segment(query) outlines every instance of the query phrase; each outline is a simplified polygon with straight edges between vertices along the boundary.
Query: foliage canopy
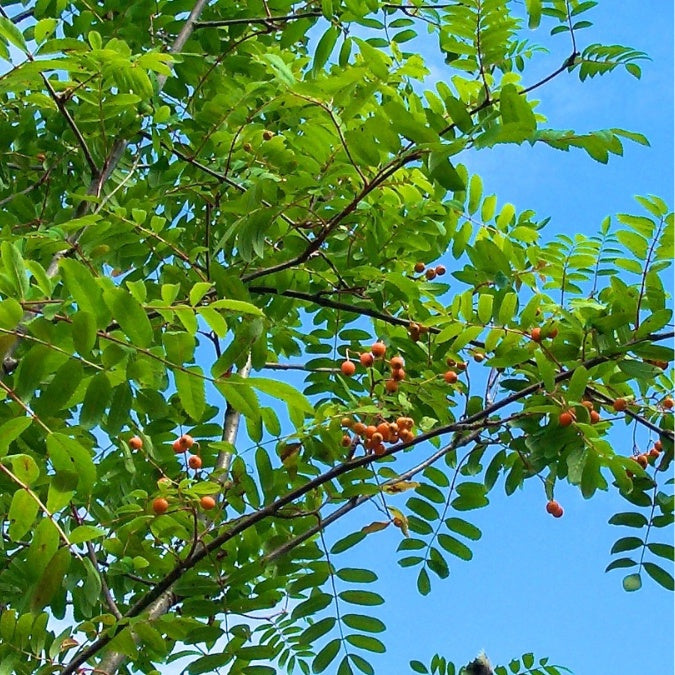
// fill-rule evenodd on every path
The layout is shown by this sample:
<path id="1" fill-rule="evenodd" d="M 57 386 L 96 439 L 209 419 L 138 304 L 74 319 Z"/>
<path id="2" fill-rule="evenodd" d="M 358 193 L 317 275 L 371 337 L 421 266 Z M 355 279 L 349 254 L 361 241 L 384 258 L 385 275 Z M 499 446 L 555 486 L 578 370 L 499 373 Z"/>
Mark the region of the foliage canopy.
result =
<path id="1" fill-rule="evenodd" d="M 658 196 L 637 197 L 636 213 L 604 219 L 596 234 L 550 235 L 538 215 L 497 198 L 470 169 L 472 154 L 505 143 L 543 144 L 605 163 L 628 143 L 648 143 L 641 134 L 617 128 L 580 132 L 548 128 L 533 99 L 558 77 L 592 78 L 620 68 L 639 78 L 643 53 L 626 47 L 583 43 L 595 2 L 565 0 L 459 0 L 450 3 L 337 0 L 223 2 L 39 0 L 0 7 L 0 154 L 0 343 L 5 356 L 0 395 L 0 671 L 22 673 L 118 672 L 130 667 L 149 673 L 178 658 L 189 658 L 187 673 L 374 672 L 367 655 L 385 651 L 383 622 L 368 612 L 385 601 L 367 586 L 377 575 L 358 566 L 358 542 L 387 527 L 400 529 L 399 564 L 414 569 L 420 594 L 430 593 L 433 577 L 448 577 L 450 555 L 468 561 L 481 532 L 469 517 L 498 485 L 511 494 L 530 479 L 540 480 L 552 511 L 557 481 L 569 481 L 588 499 L 598 490 L 617 490 L 627 506 L 609 521 L 636 533 L 618 538 L 608 569 L 623 568 L 625 590 L 637 590 L 646 577 L 672 591 L 672 548 L 664 533 L 673 523 L 671 397 L 672 315 L 663 277 L 673 258 L 673 214 Z M 544 50 L 529 37 L 539 25 L 570 45 L 569 56 L 546 77 L 532 82 L 528 69 Z M 364 504 L 379 508 L 378 520 L 329 545 L 323 530 Z M 606 440 L 614 423 L 635 428 L 637 456 L 622 456 Z M 511 672 L 555 674 L 563 670 L 527 653 L 510 664 Z M 434 83 L 418 47 L 423 35 L 446 65 L 444 79 Z M 412 671 L 455 674 L 457 667 L 438 654 L 429 664 L 411 660 Z"/>

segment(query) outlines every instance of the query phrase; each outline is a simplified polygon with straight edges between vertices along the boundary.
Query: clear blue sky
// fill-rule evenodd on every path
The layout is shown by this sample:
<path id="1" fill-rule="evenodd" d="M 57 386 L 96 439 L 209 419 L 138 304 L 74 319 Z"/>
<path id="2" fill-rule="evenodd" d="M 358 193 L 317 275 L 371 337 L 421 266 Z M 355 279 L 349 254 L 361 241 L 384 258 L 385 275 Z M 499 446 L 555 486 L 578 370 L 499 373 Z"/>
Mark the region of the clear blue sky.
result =
<path id="1" fill-rule="evenodd" d="M 466 514 L 484 532 L 481 541 L 473 545 L 474 560 L 452 562 L 450 577 L 444 581 L 433 579 L 431 595 L 421 598 L 415 588 L 415 569 L 399 569 L 395 552 L 400 534 L 392 528 L 369 536 L 366 541 L 333 561 L 343 567 L 356 551 L 360 564 L 379 572 L 379 589 L 387 601 L 381 614 L 389 627 L 383 637 L 388 653 L 370 659 L 379 674 L 407 673 L 410 657 L 426 662 L 437 652 L 460 665 L 468 662 L 482 647 L 497 665 L 530 650 L 572 670 L 577 675 L 633 675 L 637 673 L 664 674 L 673 672 L 673 596 L 647 578 L 641 591 L 629 594 L 622 590 L 620 569 L 604 574 L 612 544 L 618 537 L 634 533 L 606 524 L 613 513 L 626 509 L 626 502 L 613 493 L 600 493 L 586 502 L 575 489 L 559 485 L 555 496 L 565 505 L 565 517 L 555 520 L 544 512 L 545 499 L 540 482 L 533 481 L 507 499 L 499 485 L 490 495 L 490 507 Z M 640 82 L 621 71 L 581 83 L 576 75 L 563 75 L 539 91 L 540 111 L 549 116 L 549 126 L 586 131 L 614 126 L 644 133 L 650 140 L 652 148 L 626 143 L 624 157 L 611 157 L 609 165 L 600 165 L 582 152 L 563 153 L 546 147 L 503 146 L 466 157 L 470 171 L 482 174 L 485 192 L 496 192 L 501 202 L 512 201 L 519 209 L 534 208 L 541 217 L 553 217 L 543 237 L 549 239 L 559 232 L 593 232 L 604 216 L 620 212 L 639 212 L 632 195 L 654 193 L 673 205 L 673 5 L 669 2 L 604 1 L 591 13 L 594 27 L 578 33 L 581 48 L 590 42 L 629 45 L 649 53 L 653 61 L 644 63 Z M 568 42 L 559 35 L 560 51 L 545 57 L 541 74 L 554 69 L 569 52 Z M 632 442 L 618 427 L 612 438 L 617 452 L 630 455 Z M 378 518 L 372 509 L 369 515 L 358 511 L 347 527 L 355 528 Z M 327 536 L 332 542 L 348 530 L 337 526 Z M 533 39 L 547 42 L 547 31 L 541 27 Z"/>

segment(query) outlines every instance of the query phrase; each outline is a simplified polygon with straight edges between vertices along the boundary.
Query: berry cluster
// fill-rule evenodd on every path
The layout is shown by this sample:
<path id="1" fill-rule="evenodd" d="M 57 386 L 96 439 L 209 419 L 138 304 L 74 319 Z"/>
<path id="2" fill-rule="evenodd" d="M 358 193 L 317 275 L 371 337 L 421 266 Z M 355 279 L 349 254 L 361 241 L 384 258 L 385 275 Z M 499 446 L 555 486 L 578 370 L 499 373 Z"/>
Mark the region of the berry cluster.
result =
<path id="1" fill-rule="evenodd" d="M 393 421 L 389 422 L 383 419 L 377 420 L 378 424 L 368 424 L 364 421 L 356 421 L 349 417 L 342 418 L 341 424 L 345 429 L 349 429 L 354 433 L 353 437 L 346 432 L 342 439 L 342 446 L 347 447 L 353 447 L 361 443 L 367 452 L 380 456 L 385 452 L 387 443 L 392 445 L 400 442 L 410 442 L 416 437 L 412 429 L 415 421 L 409 417 L 402 416 Z"/>
<path id="2" fill-rule="evenodd" d="M 414 271 L 419 274 L 424 273 L 425 278 L 430 281 L 434 279 L 438 276 L 443 276 L 446 272 L 446 267 L 440 264 L 433 268 L 431 267 L 427 268 L 423 262 L 417 262 L 414 267 Z"/>

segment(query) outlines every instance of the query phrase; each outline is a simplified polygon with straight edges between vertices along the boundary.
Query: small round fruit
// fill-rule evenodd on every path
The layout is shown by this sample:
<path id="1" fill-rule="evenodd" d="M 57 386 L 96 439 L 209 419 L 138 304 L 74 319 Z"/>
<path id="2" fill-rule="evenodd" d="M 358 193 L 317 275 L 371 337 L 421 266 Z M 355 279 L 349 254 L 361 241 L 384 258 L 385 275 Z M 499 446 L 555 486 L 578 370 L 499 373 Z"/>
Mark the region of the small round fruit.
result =
<path id="1" fill-rule="evenodd" d="M 591 424 L 595 424 L 599 422 L 601 418 L 600 414 L 596 411 L 591 409 L 590 414 L 590 420 Z"/>
<path id="2" fill-rule="evenodd" d="M 345 428 L 352 428 L 354 424 L 352 419 L 348 417 L 343 417 L 341 420 L 341 426 Z"/>
<path id="3" fill-rule="evenodd" d="M 414 264 L 414 271 L 417 273 L 421 273 L 425 271 L 426 265 L 422 262 L 420 261 Z"/>
<path id="4" fill-rule="evenodd" d="M 669 410 L 673 409 L 674 405 L 675 405 L 673 399 L 669 397 L 666 397 L 663 402 L 663 406 L 664 408 Z"/>
<path id="5" fill-rule="evenodd" d="M 446 270 L 445 266 L 441 265 L 437 265 L 435 269 L 435 272 L 437 276 L 441 276 L 445 274 Z"/>
<path id="6" fill-rule="evenodd" d="M 395 356 L 390 359 L 390 366 L 392 370 L 402 369 L 405 365 L 404 360 L 401 356 Z"/>
<path id="7" fill-rule="evenodd" d="M 341 444 L 343 447 L 347 447 L 351 446 L 352 440 L 350 436 L 346 434 L 344 435 L 343 435 L 341 440 Z"/>
<path id="8" fill-rule="evenodd" d="M 425 273 L 425 275 L 426 279 L 430 281 L 434 279 L 437 275 L 436 271 L 432 268 L 428 268 Z"/>
<path id="9" fill-rule="evenodd" d="M 552 513 L 553 517 L 558 518 L 562 517 L 564 513 L 563 507 L 561 506 L 559 506 L 557 510 Z"/>
<path id="10" fill-rule="evenodd" d="M 648 452 L 648 456 L 653 458 L 657 458 L 660 456 L 660 452 L 656 447 L 652 447 Z"/>
<path id="11" fill-rule="evenodd" d="M 212 496 L 206 495 L 200 498 L 200 503 L 201 507 L 205 510 L 210 510 L 216 507 L 216 502 Z"/>
<path id="12" fill-rule="evenodd" d="M 46 155 L 43 153 L 37 153 L 36 158 L 38 161 L 43 162 L 46 160 Z"/>
<path id="13" fill-rule="evenodd" d="M 540 343 L 542 339 L 541 329 L 538 327 L 534 327 L 530 332 L 530 336 L 533 341 L 537 343 Z"/>
<path id="14" fill-rule="evenodd" d="M 457 362 L 456 366 L 457 370 L 462 371 L 466 370 L 467 366 L 466 362 L 463 362 L 459 361 L 461 362 Z"/>
<path id="15" fill-rule="evenodd" d="M 134 436 L 128 441 L 129 447 L 133 450 L 138 450 L 142 448 L 143 444 L 143 443 L 142 439 L 138 436 Z"/>
<path id="16" fill-rule="evenodd" d="M 552 499 L 546 503 L 546 509 L 547 513 L 552 514 L 560 508 L 560 504 L 555 500 Z"/>
<path id="17" fill-rule="evenodd" d="M 350 377 L 354 375 L 356 371 L 356 365 L 351 361 L 347 360 L 341 363 L 340 370 L 345 376 Z"/>
<path id="18" fill-rule="evenodd" d="M 377 427 L 374 425 L 368 425 L 365 430 L 365 434 L 366 438 L 371 439 L 373 436 L 377 431 Z"/>
<path id="19" fill-rule="evenodd" d="M 411 429 L 414 423 L 413 419 L 409 417 L 400 417 L 395 421 L 399 428 L 399 432 L 405 429 Z"/>
<path id="20" fill-rule="evenodd" d="M 618 412 L 624 411 L 627 407 L 627 401 L 623 398 L 619 398 L 615 400 L 614 399 L 612 406 L 615 411 Z"/>
<path id="21" fill-rule="evenodd" d="M 661 440 L 660 439 L 655 441 L 654 446 L 655 449 L 660 452 L 662 451 L 663 447 Z"/>
<path id="22" fill-rule="evenodd" d="M 373 453 L 377 456 L 382 456 L 385 452 L 385 446 L 381 443 L 379 443 L 374 445 L 373 449 Z"/>
<path id="23" fill-rule="evenodd" d="M 365 435 L 367 429 L 366 425 L 362 422 L 356 422 L 352 428 L 352 429 L 357 435 L 361 436 Z"/>
<path id="24" fill-rule="evenodd" d="M 410 442 L 415 438 L 414 434 L 411 430 L 407 429 L 403 429 L 399 434 L 401 441 L 405 443 Z"/>
<path id="25" fill-rule="evenodd" d="M 449 370 L 443 376 L 446 383 L 451 384 L 452 384 L 456 383 L 458 379 L 458 375 L 455 371 Z"/>
<path id="26" fill-rule="evenodd" d="M 172 446 L 174 453 L 178 454 L 187 452 L 187 447 L 181 442 L 180 438 L 175 440 L 172 444 Z"/>
<path id="27" fill-rule="evenodd" d="M 419 341 L 420 336 L 420 332 L 419 327 L 417 324 L 413 324 L 408 328 L 409 335 L 412 341 L 415 342 Z"/>
<path id="28" fill-rule="evenodd" d="M 389 441 L 391 434 L 390 426 L 387 422 L 383 422 L 377 425 L 377 433 L 382 435 L 384 441 Z"/>
<path id="29" fill-rule="evenodd" d="M 371 441 L 375 444 L 380 444 L 382 443 L 384 439 L 383 435 L 379 432 L 376 431 L 373 435 L 372 434 Z"/>
<path id="30" fill-rule="evenodd" d="M 646 468 L 648 465 L 648 459 L 646 454 L 642 453 L 636 457 L 637 464 L 638 463 L 642 468 Z"/>
<path id="31" fill-rule="evenodd" d="M 153 510 L 156 515 L 160 515 L 166 513 L 169 507 L 169 503 L 166 499 L 162 497 L 158 497 L 153 500 L 152 505 Z"/>
<path id="32" fill-rule="evenodd" d="M 367 367 L 371 367 L 374 362 L 374 357 L 372 353 L 368 352 L 365 352 L 359 355 L 359 360 L 362 366 Z"/>
<path id="33" fill-rule="evenodd" d="M 253 148 L 254 147 L 250 144 L 252 143 L 245 142 L 242 147 L 243 147 L 243 150 L 247 152 L 252 152 Z"/>
<path id="34" fill-rule="evenodd" d="M 474 361 L 479 363 L 485 360 L 485 355 L 481 352 L 475 352 L 473 356 Z"/>
<path id="35" fill-rule="evenodd" d="M 196 470 L 200 469 L 202 466 L 202 458 L 197 455 L 192 455 L 188 460 L 188 464 L 191 469 Z"/>
<path id="36" fill-rule="evenodd" d="M 563 427 L 567 427 L 571 425 L 574 420 L 572 413 L 568 411 L 563 411 L 559 416 L 559 425 Z"/>
<path id="37" fill-rule="evenodd" d="M 385 355 L 386 351 L 386 346 L 383 342 L 379 341 L 373 344 L 371 348 L 372 354 L 377 358 L 381 358 Z"/>
<path id="38" fill-rule="evenodd" d="M 274 136 L 273 132 L 269 130 L 264 130 L 262 136 L 263 140 L 267 141 L 271 140 Z"/>
<path id="39" fill-rule="evenodd" d="M 388 379 L 385 383 L 385 388 L 387 392 L 392 393 L 396 392 L 398 389 L 398 383 L 396 380 L 392 379 Z"/>
<path id="40" fill-rule="evenodd" d="M 186 448 L 186 449 L 190 449 L 194 444 L 195 442 L 193 438 L 189 435 L 188 434 L 184 434 L 178 439 L 182 446 Z"/>
<path id="41" fill-rule="evenodd" d="M 454 359 L 450 357 L 449 356 L 446 360 L 446 362 L 447 366 L 452 368 L 457 366 L 457 361 Z"/>
<path id="42" fill-rule="evenodd" d="M 400 368 L 399 369 L 393 370 L 391 374 L 391 378 L 396 381 L 401 381 L 405 379 L 405 377 L 406 373 L 405 373 L 404 369 Z"/>

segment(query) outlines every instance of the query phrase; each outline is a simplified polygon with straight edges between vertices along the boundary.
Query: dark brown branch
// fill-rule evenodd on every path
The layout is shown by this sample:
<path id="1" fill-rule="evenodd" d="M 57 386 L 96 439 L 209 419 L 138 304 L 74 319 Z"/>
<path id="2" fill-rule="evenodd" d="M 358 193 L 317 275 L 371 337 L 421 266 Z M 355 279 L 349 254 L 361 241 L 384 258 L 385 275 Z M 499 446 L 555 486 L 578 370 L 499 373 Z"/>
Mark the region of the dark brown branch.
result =
<path id="1" fill-rule="evenodd" d="M 231 19 L 227 19 L 207 21 L 200 21 L 195 23 L 195 29 L 224 27 L 234 25 L 243 25 L 262 24 L 266 25 L 292 21 L 307 18 L 316 18 L 324 15 L 321 11 L 317 10 L 282 16 L 258 17 L 243 17 Z"/>

